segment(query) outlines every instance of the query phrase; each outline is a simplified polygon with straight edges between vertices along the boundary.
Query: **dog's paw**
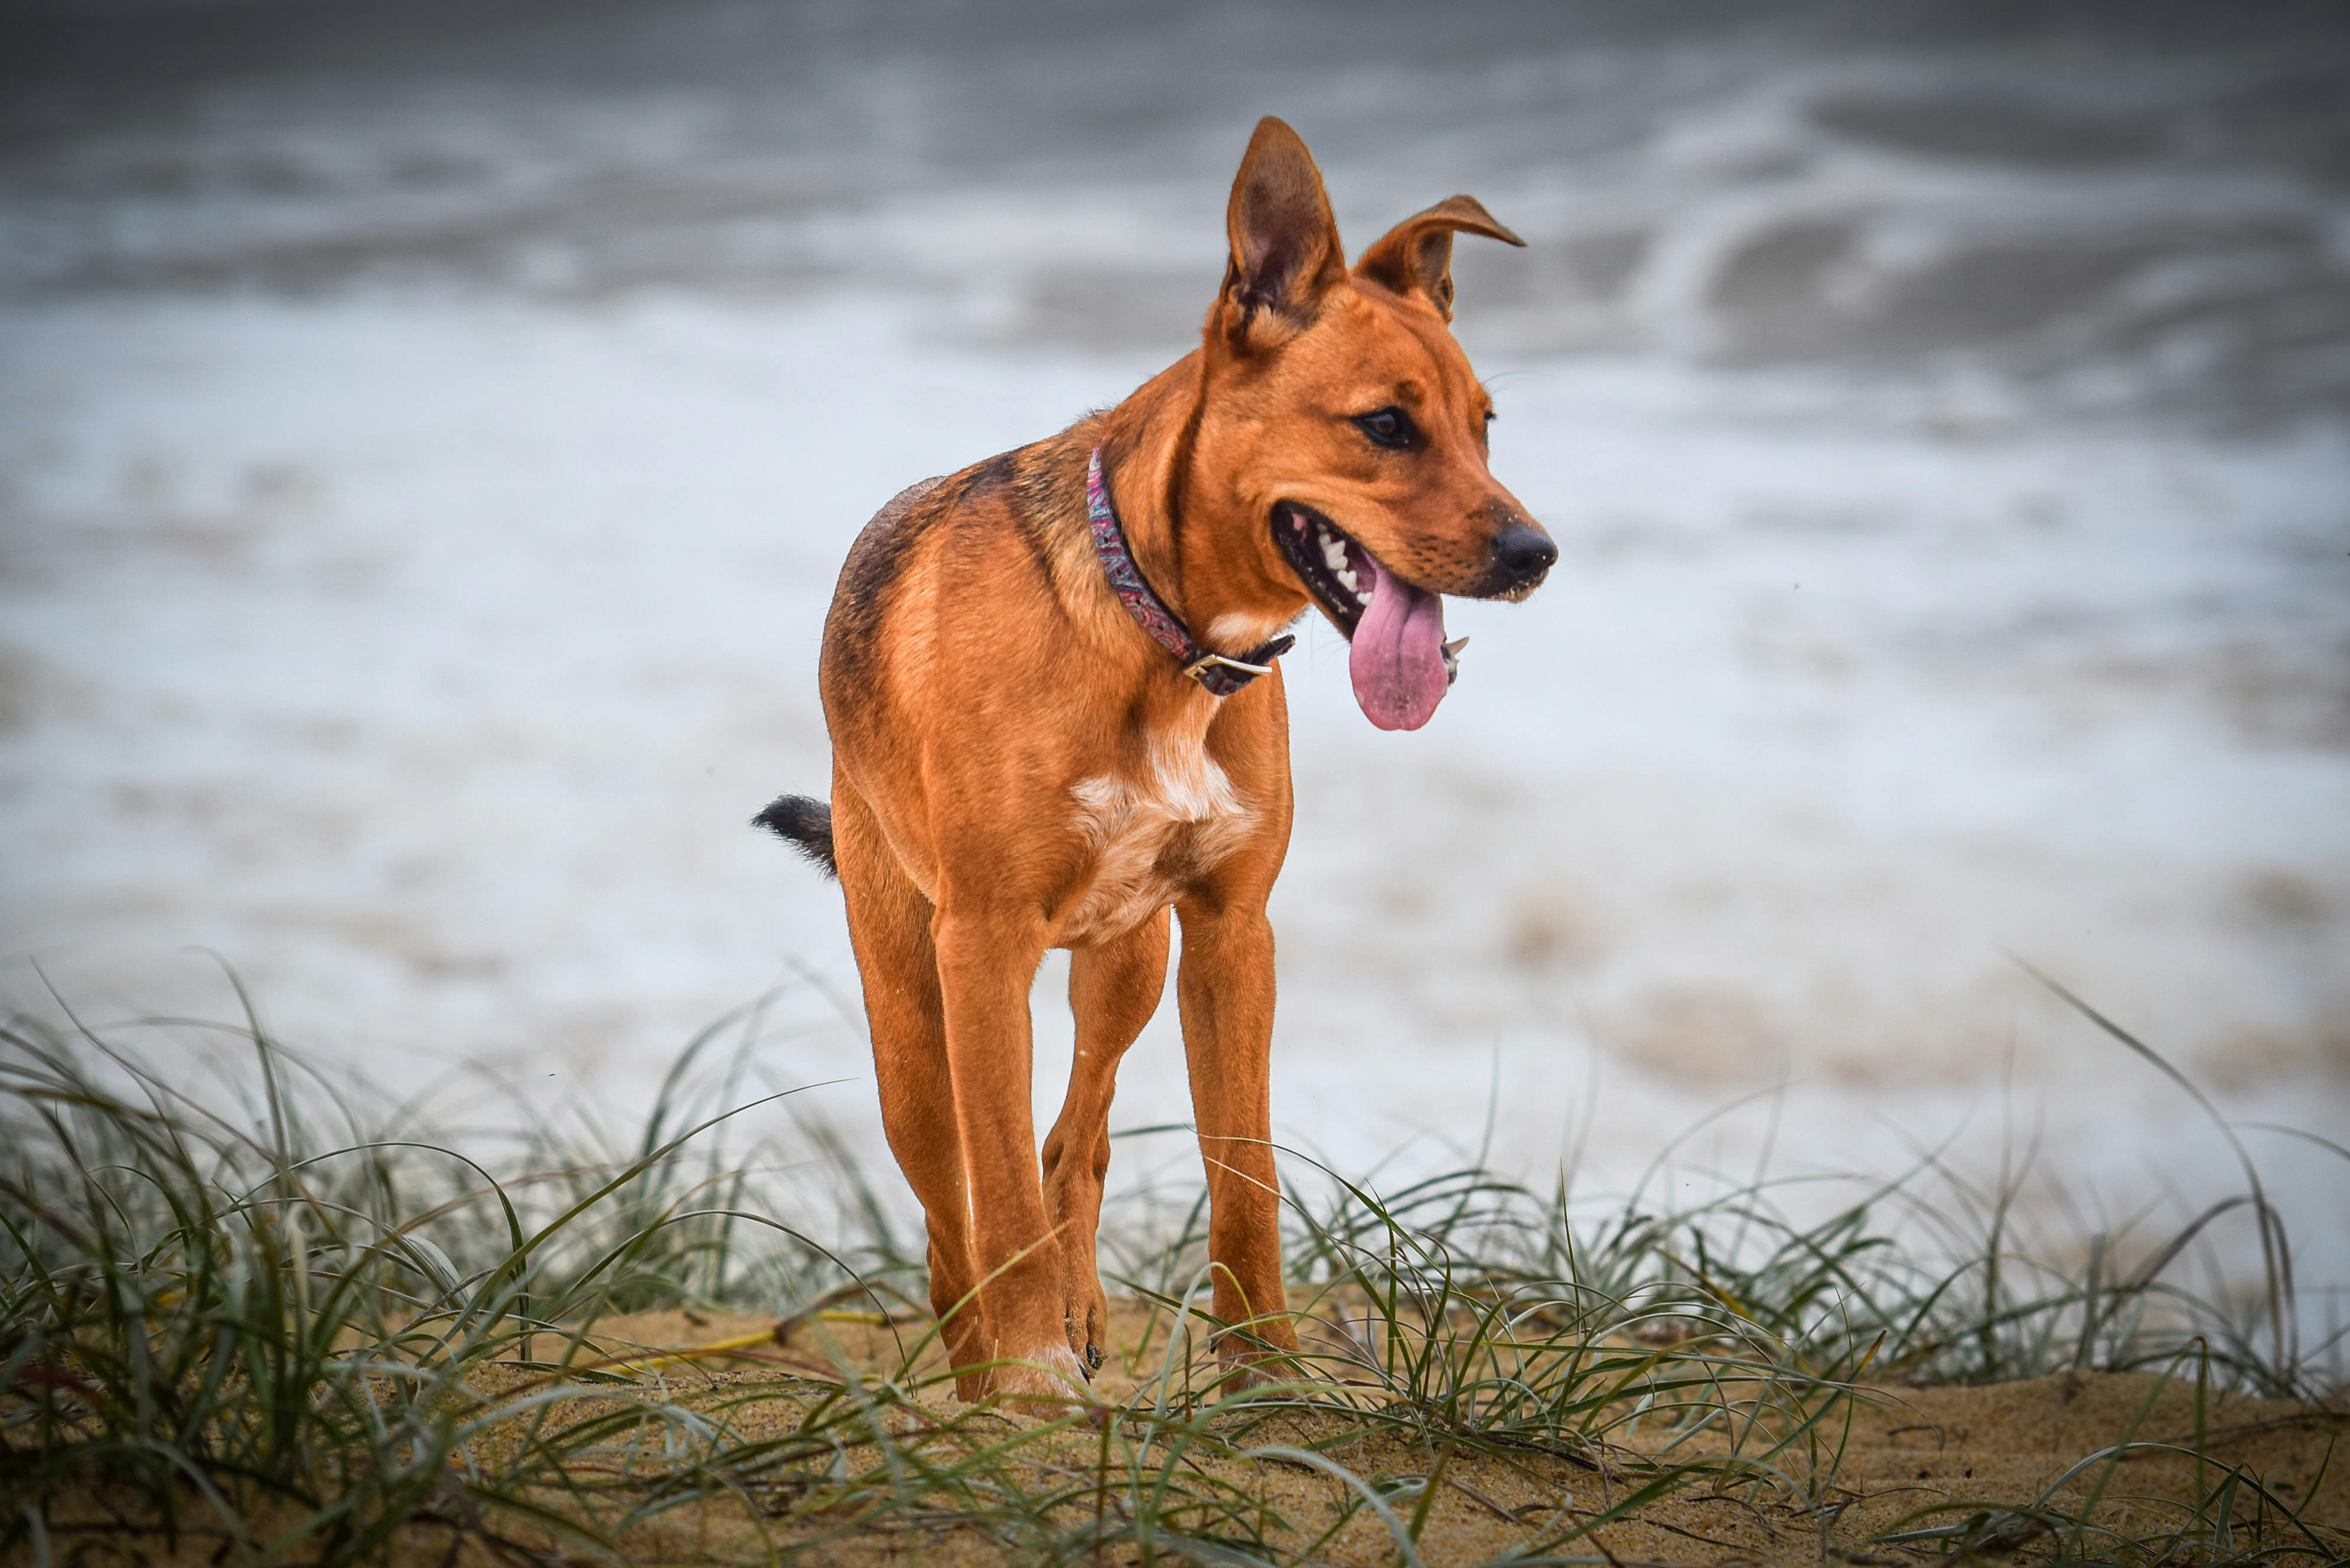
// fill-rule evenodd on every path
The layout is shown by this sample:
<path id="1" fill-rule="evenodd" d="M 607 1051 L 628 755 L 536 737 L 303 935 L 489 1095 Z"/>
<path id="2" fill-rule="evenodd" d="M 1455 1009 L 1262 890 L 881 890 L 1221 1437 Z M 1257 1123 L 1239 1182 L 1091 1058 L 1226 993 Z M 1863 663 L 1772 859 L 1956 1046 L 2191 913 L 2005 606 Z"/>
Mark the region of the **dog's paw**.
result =
<path id="1" fill-rule="evenodd" d="M 1097 1285 L 1092 1290 L 1089 1301 L 1083 1293 L 1065 1306 L 1065 1326 L 1070 1348 L 1089 1381 L 1105 1363 L 1107 1334 L 1107 1306 Z"/>
<path id="2" fill-rule="evenodd" d="M 1299 1347 L 1294 1324 L 1285 1317 L 1258 1319 L 1250 1331 L 1228 1330 L 1215 1344 L 1220 1392 L 1233 1394 L 1276 1385 L 1292 1384 L 1313 1380 L 1309 1367 L 1298 1358 Z"/>
<path id="3" fill-rule="evenodd" d="M 1035 1413 L 1056 1413 L 1073 1403 L 1090 1401 L 1087 1374 L 1077 1355 L 1064 1344 L 1043 1345 L 1026 1355 L 1004 1354 L 988 1374 L 986 1392 L 1001 1397 L 1008 1406 Z"/>
<path id="4" fill-rule="evenodd" d="M 1216 1391 L 1224 1395 L 1239 1394 L 1278 1385 L 1292 1384 L 1305 1380 L 1304 1372 L 1290 1357 L 1254 1353 L 1226 1352 L 1219 1355 Z"/>

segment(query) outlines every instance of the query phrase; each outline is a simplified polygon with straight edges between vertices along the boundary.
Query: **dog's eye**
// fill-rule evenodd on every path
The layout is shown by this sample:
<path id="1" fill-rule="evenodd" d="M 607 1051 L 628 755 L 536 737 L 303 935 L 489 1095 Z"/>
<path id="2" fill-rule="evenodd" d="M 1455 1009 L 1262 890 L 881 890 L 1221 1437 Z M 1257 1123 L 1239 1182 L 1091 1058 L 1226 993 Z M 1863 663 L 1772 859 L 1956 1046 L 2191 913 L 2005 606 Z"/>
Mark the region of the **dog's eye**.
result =
<path id="1" fill-rule="evenodd" d="M 1391 406 L 1355 417 L 1353 421 L 1371 441 L 1381 447 L 1392 450 L 1406 449 L 1412 443 L 1417 432 L 1408 415 L 1399 409 Z"/>

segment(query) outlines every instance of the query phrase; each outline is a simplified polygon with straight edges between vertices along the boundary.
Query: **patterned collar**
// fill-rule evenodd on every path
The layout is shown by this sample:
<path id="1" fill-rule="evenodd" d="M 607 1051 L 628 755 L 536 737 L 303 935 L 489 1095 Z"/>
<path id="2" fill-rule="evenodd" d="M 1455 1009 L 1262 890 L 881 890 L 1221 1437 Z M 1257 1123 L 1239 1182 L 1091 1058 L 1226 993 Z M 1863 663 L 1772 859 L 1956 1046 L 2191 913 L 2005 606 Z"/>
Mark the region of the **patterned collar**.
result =
<path id="1" fill-rule="evenodd" d="M 1277 636 L 1239 658 L 1225 657 L 1203 647 L 1149 587 L 1135 560 L 1107 493 L 1098 447 L 1092 453 L 1087 479 L 1087 511 L 1094 546 L 1109 586 L 1142 628 L 1173 656 L 1185 674 L 1216 697 L 1231 696 L 1272 670 L 1274 660 L 1291 649 L 1295 637 L 1286 634 Z"/>

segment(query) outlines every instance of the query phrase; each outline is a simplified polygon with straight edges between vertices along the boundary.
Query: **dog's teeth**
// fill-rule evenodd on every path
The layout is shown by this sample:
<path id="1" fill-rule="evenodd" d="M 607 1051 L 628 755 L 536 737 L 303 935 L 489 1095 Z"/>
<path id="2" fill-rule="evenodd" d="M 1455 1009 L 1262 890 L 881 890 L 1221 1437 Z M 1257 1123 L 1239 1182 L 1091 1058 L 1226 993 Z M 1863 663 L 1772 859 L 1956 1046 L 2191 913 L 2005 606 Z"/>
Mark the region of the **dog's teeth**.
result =
<path id="1" fill-rule="evenodd" d="M 1467 646 L 1471 639 L 1469 636 L 1465 635 L 1442 644 L 1445 653 L 1457 657 L 1460 651 Z"/>
<path id="2" fill-rule="evenodd" d="M 1326 563 L 1334 574 L 1346 577 L 1352 576 L 1344 544 L 1325 532 L 1321 541 L 1323 554 Z"/>

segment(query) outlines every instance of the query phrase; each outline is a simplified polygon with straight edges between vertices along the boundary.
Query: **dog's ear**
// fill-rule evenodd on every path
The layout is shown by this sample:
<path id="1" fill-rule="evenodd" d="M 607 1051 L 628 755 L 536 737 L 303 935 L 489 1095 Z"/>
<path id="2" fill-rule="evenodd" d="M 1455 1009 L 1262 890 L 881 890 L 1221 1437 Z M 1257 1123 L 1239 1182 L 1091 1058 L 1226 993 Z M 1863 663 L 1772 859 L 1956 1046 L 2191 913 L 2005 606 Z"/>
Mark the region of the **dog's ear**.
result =
<path id="1" fill-rule="evenodd" d="M 1236 349 L 1246 349 L 1252 337 L 1274 329 L 1283 336 L 1314 318 L 1326 292 L 1345 278 L 1345 260 L 1336 227 L 1318 170 L 1304 142 L 1291 127 L 1275 117 L 1259 121 L 1235 180 L 1228 206 L 1230 260 L 1216 314 L 1222 333 Z"/>
<path id="2" fill-rule="evenodd" d="M 1357 275 L 1398 294 L 1422 294 L 1449 322 L 1455 291 L 1450 270 L 1454 233 L 1474 234 L 1522 247 L 1526 243 L 1494 219 L 1473 196 L 1455 195 L 1398 224 L 1365 253 L 1355 268 Z"/>

